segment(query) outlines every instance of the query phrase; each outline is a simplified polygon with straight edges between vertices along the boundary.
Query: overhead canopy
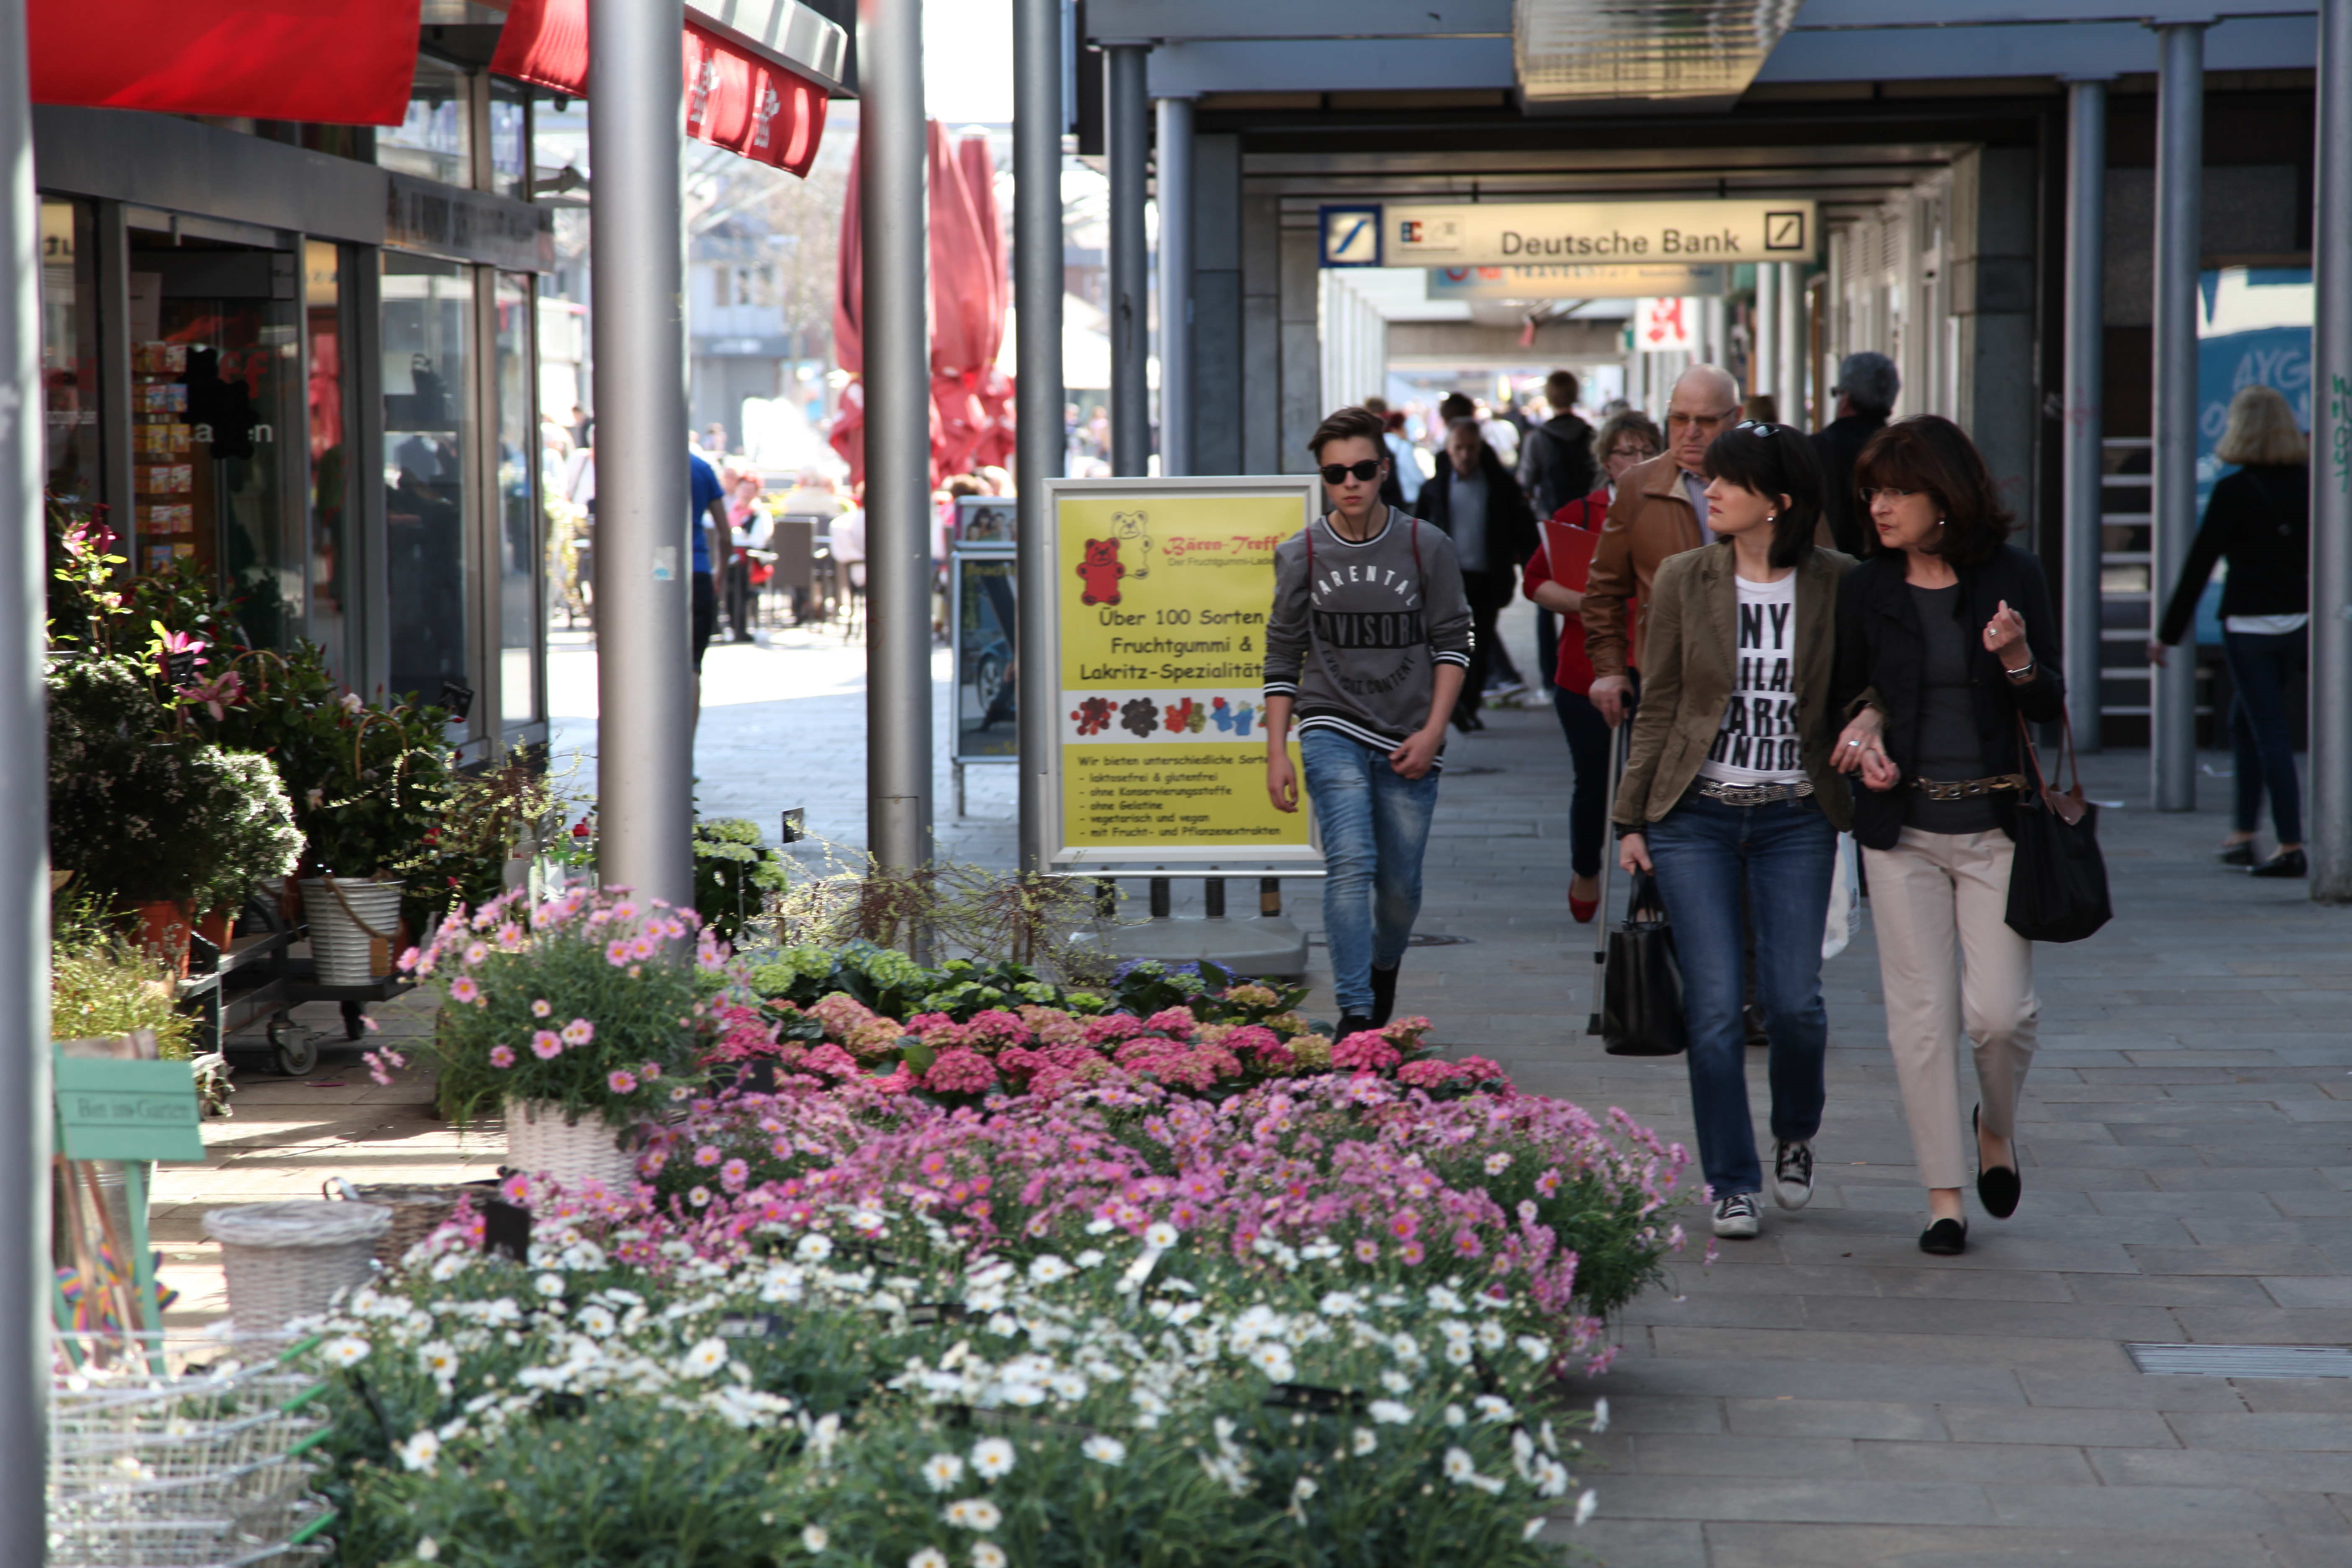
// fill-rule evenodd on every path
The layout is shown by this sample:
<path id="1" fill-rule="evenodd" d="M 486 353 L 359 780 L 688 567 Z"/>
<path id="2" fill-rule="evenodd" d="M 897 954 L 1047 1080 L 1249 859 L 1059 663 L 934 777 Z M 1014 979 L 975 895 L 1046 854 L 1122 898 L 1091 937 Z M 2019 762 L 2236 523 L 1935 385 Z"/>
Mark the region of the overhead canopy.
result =
<path id="1" fill-rule="evenodd" d="M 32 98 L 39 103 L 346 124 L 399 124 L 406 113 L 418 49 L 419 0 L 30 0 L 26 19 Z"/>
<path id="2" fill-rule="evenodd" d="M 803 176 L 814 161 L 822 137 L 827 102 L 846 47 L 843 28 L 789 0 L 722 0 L 717 10 L 760 31 L 756 37 L 699 7 L 688 6 L 682 45 L 688 135 Z M 493 71 L 575 97 L 586 97 L 589 73 L 588 0 L 514 0 L 491 65 Z M 784 47 L 807 54 L 807 61 L 786 58 Z"/>

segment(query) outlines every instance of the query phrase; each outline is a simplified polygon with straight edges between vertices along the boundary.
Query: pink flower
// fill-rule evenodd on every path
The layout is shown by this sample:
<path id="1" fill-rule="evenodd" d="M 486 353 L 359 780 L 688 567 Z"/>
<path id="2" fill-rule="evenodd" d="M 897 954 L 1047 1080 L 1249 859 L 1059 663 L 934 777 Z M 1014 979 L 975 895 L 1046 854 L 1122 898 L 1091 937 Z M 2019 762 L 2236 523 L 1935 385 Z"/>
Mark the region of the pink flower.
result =
<path id="1" fill-rule="evenodd" d="M 693 1159 L 696 1165 L 707 1168 L 719 1164 L 723 1157 L 722 1151 L 711 1144 L 701 1144 L 695 1150 Z"/>
<path id="2" fill-rule="evenodd" d="M 1342 1037 L 1332 1048 L 1332 1061 L 1335 1067 L 1352 1068 L 1360 1070 L 1381 1071 L 1396 1067 L 1402 1059 L 1402 1055 L 1377 1032 L 1364 1029 Z"/>
<path id="3" fill-rule="evenodd" d="M 1417 1211 L 1409 1208 L 1398 1211 L 1387 1221 L 1387 1227 L 1391 1233 L 1401 1240 L 1409 1240 L 1417 1235 L 1421 1223 L 1421 1216 Z"/>
<path id="4" fill-rule="evenodd" d="M 1158 1011 L 1143 1021 L 1143 1027 L 1148 1031 L 1181 1039 L 1189 1039 L 1198 1026 L 1198 1020 L 1188 1007 L 1175 1006 Z"/>
<path id="5" fill-rule="evenodd" d="M 1359 1261 L 1368 1264 L 1377 1263 L 1380 1257 L 1380 1243 L 1369 1237 L 1360 1237 L 1354 1244 L 1355 1255 Z"/>
<path id="6" fill-rule="evenodd" d="M 942 1052 L 923 1077 L 924 1085 L 935 1092 L 982 1093 L 997 1082 L 997 1069 L 987 1058 L 971 1049 L 960 1047 Z"/>
<path id="7" fill-rule="evenodd" d="M 639 1081 L 636 1077 L 626 1069 L 615 1069 L 608 1074 L 607 1082 L 609 1090 L 614 1094 L 625 1096 L 635 1092 L 639 1086 Z"/>
<path id="8" fill-rule="evenodd" d="M 1238 1056 L 1251 1055 L 1272 1058 L 1277 1052 L 1284 1058 L 1291 1058 L 1292 1055 L 1274 1031 L 1261 1025 L 1248 1025 L 1230 1029 L 1219 1042 L 1223 1047 Z"/>
<path id="9" fill-rule="evenodd" d="M 470 1004 L 476 1002 L 480 994 L 480 988 L 470 976 L 461 975 L 450 982 L 449 994 L 452 1001 L 461 1004 Z"/>
<path id="10" fill-rule="evenodd" d="M 618 968 L 626 966 L 632 960 L 631 942 L 625 938 L 616 938 L 607 942 L 605 949 L 606 961 L 611 966 Z"/>
<path id="11" fill-rule="evenodd" d="M 706 942 L 698 946 L 697 960 L 698 967 L 706 972 L 716 972 L 725 969 L 728 958 L 727 951 L 724 945 L 714 942 Z"/>
<path id="12" fill-rule="evenodd" d="M 800 1065 L 807 1070 L 836 1079 L 853 1079 L 858 1076 L 861 1070 L 856 1061 L 838 1045 L 827 1041 L 810 1049 Z"/>
<path id="13" fill-rule="evenodd" d="M 533 1016 L 541 1018 L 549 1017 L 552 1010 L 551 1003 L 543 998 L 533 1000 L 530 1005 L 530 1011 Z"/>
<path id="14" fill-rule="evenodd" d="M 1411 1087 L 1425 1089 L 1437 1087 L 1452 1080 L 1455 1075 L 1454 1064 L 1430 1057 L 1405 1063 L 1398 1068 L 1396 1075 L 1398 1081 Z"/>
<path id="15" fill-rule="evenodd" d="M 563 1048 L 563 1044 L 557 1035 L 551 1031 L 541 1030 L 534 1033 L 530 1043 L 533 1053 L 540 1060 L 551 1060 L 559 1056 Z"/>
<path id="16" fill-rule="evenodd" d="M 1031 1030 L 1021 1017 L 1001 1009 L 985 1009 L 975 1015 L 964 1027 L 966 1040 L 972 1043 L 988 1042 L 1002 1046 L 1027 1046 L 1033 1038 Z"/>
<path id="17" fill-rule="evenodd" d="M 727 1160 L 720 1171 L 720 1180 L 729 1192 L 740 1192 L 747 1184 L 749 1177 L 749 1167 L 747 1162 L 740 1157 Z"/>
<path id="18" fill-rule="evenodd" d="M 1452 1238 L 1453 1250 L 1455 1256 L 1465 1258 L 1474 1258 L 1483 1256 L 1485 1248 L 1481 1239 L 1475 1231 L 1466 1226 L 1456 1228 Z"/>
<path id="19" fill-rule="evenodd" d="M 698 1184 L 689 1190 L 688 1196 L 690 1202 L 696 1208 L 706 1207 L 711 1201 L 713 1195 L 706 1185 Z"/>
<path id="20" fill-rule="evenodd" d="M 502 1069 L 510 1068 L 517 1058 L 512 1049 L 506 1044 L 493 1046 L 488 1053 L 488 1059 L 492 1067 Z"/>
<path id="21" fill-rule="evenodd" d="M 578 1047 L 588 1044 L 593 1039 L 594 1026 L 588 1019 L 575 1016 L 560 1033 L 563 1045 Z"/>
<path id="22" fill-rule="evenodd" d="M 662 1077 L 663 1069 L 661 1064 L 656 1061 L 648 1061 L 642 1064 L 639 1070 L 641 1078 L 647 1082 L 658 1080 Z"/>
<path id="23" fill-rule="evenodd" d="M 1087 1044 L 1100 1046 L 1129 1039 L 1144 1031 L 1144 1025 L 1131 1015 L 1122 1012 L 1088 1019 L 1084 1026 L 1085 1039 Z"/>

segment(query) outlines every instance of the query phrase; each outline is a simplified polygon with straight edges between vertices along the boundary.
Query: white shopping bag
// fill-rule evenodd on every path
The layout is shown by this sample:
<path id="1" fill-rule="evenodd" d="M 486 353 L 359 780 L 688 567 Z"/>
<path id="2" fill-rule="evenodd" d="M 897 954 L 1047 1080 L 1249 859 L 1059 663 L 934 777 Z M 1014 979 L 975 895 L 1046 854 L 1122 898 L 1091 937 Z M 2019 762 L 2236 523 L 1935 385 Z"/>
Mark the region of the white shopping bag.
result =
<path id="1" fill-rule="evenodd" d="M 1822 951 L 1824 961 L 1837 956 L 1844 951 L 1859 930 L 1861 904 L 1856 842 L 1849 832 L 1838 835 L 1836 864 L 1833 872 Z"/>

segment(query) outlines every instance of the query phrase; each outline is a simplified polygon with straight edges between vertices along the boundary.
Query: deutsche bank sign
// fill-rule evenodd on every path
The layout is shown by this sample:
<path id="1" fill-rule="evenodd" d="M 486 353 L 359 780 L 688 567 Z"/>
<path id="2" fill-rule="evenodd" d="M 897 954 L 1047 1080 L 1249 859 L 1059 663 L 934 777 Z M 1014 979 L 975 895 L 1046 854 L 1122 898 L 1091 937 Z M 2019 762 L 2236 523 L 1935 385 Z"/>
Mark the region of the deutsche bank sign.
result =
<path id="1" fill-rule="evenodd" d="M 1813 260 L 1820 246 L 1816 211 L 1811 201 L 1699 201 L 1508 204 L 1383 204 L 1378 209 L 1376 244 L 1360 231 L 1368 208 L 1325 209 L 1323 261 L 1326 266 L 1373 265 L 1465 268 L 1558 263 L 1725 263 Z"/>

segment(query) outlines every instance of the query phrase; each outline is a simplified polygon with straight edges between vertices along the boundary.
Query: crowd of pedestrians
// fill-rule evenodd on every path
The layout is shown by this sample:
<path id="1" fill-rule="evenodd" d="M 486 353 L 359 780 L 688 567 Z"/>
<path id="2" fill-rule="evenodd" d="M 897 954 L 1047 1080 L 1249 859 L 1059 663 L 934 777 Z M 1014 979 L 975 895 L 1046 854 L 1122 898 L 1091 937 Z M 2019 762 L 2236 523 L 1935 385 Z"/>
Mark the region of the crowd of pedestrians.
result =
<path id="1" fill-rule="evenodd" d="M 1570 753 L 1570 914 L 1584 922 L 1599 913 L 1605 837 L 1673 925 L 1696 1137 L 1717 1237 L 1759 1236 L 1765 1194 L 1788 1211 L 1809 1202 L 1825 1100 L 1827 1023 L 1820 977 L 1834 883 L 1866 888 L 1878 949 L 1888 1042 L 1927 1211 L 1921 1249 L 1948 1257 L 1967 1248 L 1969 1172 L 1984 1214 L 2006 1219 L 2022 1200 L 2016 1115 L 2039 1036 L 2032 942 L 2010 923 L 2021 811 L 2040 806 L 2032 726 L 2063 726 L 2066 710 L 2052 595 L 2038 559 L 2008 541 L 2013 521 L 1984 458 L 1960 426 L 1934 414 L 1894 419 L 1900 377 L 1885 355 L 1860 353 L 1840 364 L 1832 422 L 1812 435 L 1746 410 L 1730 374 L 1695 364 L 1671 388 L 1664 427 L 1619 404 L 1594 430 L 1576 411 L 1579 384 L 1563 371 L 1547 384 L 1550 417 L 1522 431 L 1455 396 L 1441 405 L 1443 457 L 1423 475 L 1396 416 L 1379 406 L 1337 412 L 1313 440 L 1330 510 L 1281 550 L 1267 640 L 1267 787 L 1282 810 L 1300 805 L 1286 746 L 1295 726 L 1329 867 L 1324 906 L 1343 1031 L 1386 1021 L 1413 920 L 1447 729 L 1479 730 L 1501 609 L 1522 590 L 1546 617 L 1537 660 Z M 2279 394 L 2255 386 L 2237 395 L 2217 456 L 2230 465 L 2147 653 L 2157 663 L 2185 636 L 2216 563 L 2230 565 L 2221 609 L 2237 760 L 2237 822 L 2221 858 L 2263 878 L 2305 875 L 2286 690 L 2303 662 L 2307 620 L 2307 447 Z M 1746 1050 L 1765 1049 L 1770 1156 L 1760 1155 L 1748 1100 Z M 2267 797 L 2279 847 L 2258 858 L 2253 838 Z M 1977 1090 L 1963 1111 L 1959 1068 L 1966 1043 Z"/>

